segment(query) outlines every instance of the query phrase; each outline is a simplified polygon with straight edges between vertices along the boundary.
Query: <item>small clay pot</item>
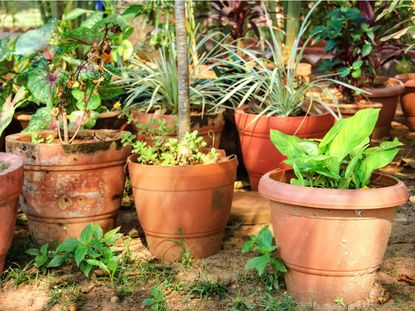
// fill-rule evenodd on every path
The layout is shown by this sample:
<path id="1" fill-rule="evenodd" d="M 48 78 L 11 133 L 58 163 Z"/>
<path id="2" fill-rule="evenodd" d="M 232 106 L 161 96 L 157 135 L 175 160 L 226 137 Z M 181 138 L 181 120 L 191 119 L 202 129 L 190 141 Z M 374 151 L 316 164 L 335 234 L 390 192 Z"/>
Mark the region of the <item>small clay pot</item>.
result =
<path id="1" fill-rule="evenodd" d="M 304 187 L 289 184 L 290 178 L 294 176 L 292 170 L 288 171 L 277 170 L 269 172 L 262 177 L 259 186 L 259 194 L 271 201 L 271 209 L 274 234 L 281 258 L 288 268 L 285 278 L 288 293 L 298 300 L 306 303 L 333 304 L 336 299 L 343 299 L 346 304 L 369 298 L 369 293 L 374 281 L 376 272 L 382 260 L 388 241 L 392 226 L 392 221 L 396 207 L 408 201 L 408 190 L 402 182 L 395 178 L 381 174 L 374 174 L 372 180 L 372 188 L 362 190 L 328 189 Z"/>
<path id="2" fill-rule="evenodd" d="M 21 200 L 21 207 L 27 216 L 30 230 L 38 243 L 55 241 L 60 242 L 70 237 L 79 238 L 81 232 L 88 223 L 96 223 L 102 226 L 105 231 L 114 227 L 116 213 L 120 206 L 123 194 L 125 177 L 124 168 L 126 160 L 130 152 L 130 148 L 123 147 L 121 141 L 121 132 L 113 130 L 86 130 L 79 132 L 76 142 L 66 145 L 58 143 L 32 143 L 30 134 L 24 133 L 6 136 L 6 147 L 8 151 L 22 157 L 24 164 L 25 176 Z M 55 132 L 47 131 L 39 132 L 43 138 Z"/>
<path id="3" fill-rule="evenodd" d="M 217 253 L 221 247 L 225 228 L 230 215 L 233 193 L 233 186 L 236 175 L 237 158 L 222 158 L 218 163 L 187 166 L 162 166 L 137 164 L 137 155 L 133 155 L 128 158 L 128 166 L 133 192 L 134 200 L 140 224 L 143 228 L 150 253 L 157 258 L 167 260 L 178 260 L 185 250 L 189 250 L 192 256 L 196 258 L 204 258 Z"/>
<path id="4" fill-rule="evenodd" d="M 224 125 L 224 119 L 223 115 L 225 110 L 221 109 L 216 113 L 204 113 L 203 115 L 200 113 L 191 113 L 191 130 L 198 130 L 198 134 L 203 137 L 208 147 L 212 147 L 219 148 L 222 133 Z M 143 113 L 138 110 L 133 110 L 130 112 L 133 120 L 131 124 L 137 132 L 137 126 L 149 123 L 151 119 L 167 120 L 168 126 L 176 126 L 177 122 L 177 115 L 164 115 L 148 113 Z M 138 136 L 139 139 L 147 140 L 149 138 Z M 172 133 L 171 136 L 175 137 L 177 133 Z"/>
<path id="5" fill-rule="evenodd" d="M 415 130 L 415 73 L 411 73 L 407 74 L 400 74 L 395 77 L 400 80 L 404 83 L 405 87 L 405 91 L 401 98 L 401 105 L 406 121 L 406 123 L 410 130 L 413 131 Z"/>
<path id="6" fill-rule="evenodd" d="M 379 138 L 386 137 L 390 136 L 391 124 L 394 118 L 395 112 L 401 96 L 405 90 L 405 87 L 403 83 L 397 79 L 393 78 L 382 78 L 383 81 L 389 85 L 382 88 L 363 88 L 371 94 L 363 94 L 373 103 L 381 103 L 382 106 L 376 126 L 372 135 L 373 138 Z"/>
<path id="7" fill-rule="evenodd" d="M 23 162 L 21 158 L 15 155 L 7 153 L 0 153 L 0 161 L 6 165 L 5 169 L 0 170 L 0 247 L 0 273 L 3 271 L 6 257 L 8 251 L 11 246 L 13 238 L 17 214 L 17 203 L 22 189 L 24 172 L 23 167 Z"/>
<path id="8" fill-rule="evenodd" d="M 275 129 L 290 135 L 295 135 L 302 138 L 322 138 L 332 126 L 334 122 L 334 118 L 329 113 L 295 117 L 282 117 L 278 116 L 274 117 L 258 116 L 257 114 L 249 113 L 249 106 L 245 105 L 235 110 L 235 119 L 239 134 L 244 164 L 248 172 L 251 186 L 251 189 L 257 191 L 259 180 L 263 174 L 273 169 L 285 167 L 282 161 L 286 159 L 283 155 L 281 155 L 272 143 L 270 139 L 270 130 Z"/>

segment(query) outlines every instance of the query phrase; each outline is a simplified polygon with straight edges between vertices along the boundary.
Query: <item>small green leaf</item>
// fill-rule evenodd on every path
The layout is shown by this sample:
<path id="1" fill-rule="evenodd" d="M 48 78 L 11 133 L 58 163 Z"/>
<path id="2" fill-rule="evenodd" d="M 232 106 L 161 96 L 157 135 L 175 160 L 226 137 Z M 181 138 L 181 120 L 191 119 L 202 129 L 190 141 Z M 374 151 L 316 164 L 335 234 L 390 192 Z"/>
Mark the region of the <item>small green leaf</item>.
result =
<path id="1" fill-rule="evenodd" d="M 340 76 L 343 78 L 347 77 L 350 74 L 351 70 L 349 67 L 342 67 L 339 71 Z"/>
<path id="2" fill-rule="evenodd" d="M 362 52 L 362 56 L 364 57 L 370 54 L 372 50 L 372 45 L 366 41 L 367 42 L 363 45 Z"/>
<path id="3" fill-rule="evenodd" d="M 362 60 L 358 60 L 354 62 L 353 61 L 352 68 L 352 69 L 356 70 L 360 68 L 362 66 L 363 62 Z"/>
<path id="4" fill-rule="evenodd" d="M 361 76 L 362 72 L 362 71 L 359 67 L 359 69 L 354 70 L 351 75 L 352 75 L 352 77 L 357 79 L 358 78 Z"/>
<path id="5" fill-rule="evenodd" d="M 88 224 L 83 230 L 81 233 L 80 238 L 80 242 L 84 244 L 87 244 L 91 242 L 92 238 L 92 225 L 90 224 Z"/>
<path id="6" fill-rule="evenodd" d="M 69 253 L 74 251 L 77 246 L 81 244 L 80 243 L 77 239 L 73 238 L 70 238 L 66 240 L 61 244 L 57 247 L 56 251 L 59 252 L 65 252 Z"/>
<path id="7" fill-rule="evenodd" d="M 64 255 L 56 255 L 49 263 L 47 267 L 49 268 L 53 268 L 61 266 L 65 261 L 67 257 Z"/>
<path id="8" fill-rule="evenodd" d="M 266 254 L 261 256 L 253 258 L 247 262 L 244 268 L 248 270 L 251 269 L 256 269 L 258 272 L 259 276 L 262 276 L 266 267 L 270 260 L 270 255 L 268 254 Z"/>
<path id="9" fill-rule="evenodd" d="M 76 248 L 75 253 L 75 261 L 77 266 L 79 267 L 81 262 L 83 261 L 88 251 L 88 248 L 84 245 L 80 245 Z"/>

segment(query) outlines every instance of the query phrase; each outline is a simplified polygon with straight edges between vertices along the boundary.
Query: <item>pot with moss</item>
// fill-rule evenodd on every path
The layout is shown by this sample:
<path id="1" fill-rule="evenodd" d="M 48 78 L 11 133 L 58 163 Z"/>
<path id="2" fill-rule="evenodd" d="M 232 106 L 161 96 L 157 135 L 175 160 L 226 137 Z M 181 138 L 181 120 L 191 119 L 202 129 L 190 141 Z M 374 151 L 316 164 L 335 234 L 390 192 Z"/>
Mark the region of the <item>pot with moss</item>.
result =
<path id="1" fill-rule="evenodd" d="M 0 192 L 0 274 L 3 270 L 7 253 L 12 243 L 17 214 L 17 207 L 20 193 L 21 193 L 23 182 L 23 162 L 21 158 L 15 155 L 7 153 L 0 153 L 0 185 L 1 183 Z"/>
<path id="2" fill-rule="evenodd" d="M 121 204 L 125 180 L 124 165 L 130 152 L 129 148 L 123 147 L 121 141 L 122 132 L 111 130 L 86 130 L 78 133 L 76 139 L 69 144 L 62 144 L 56 136 L 56 131 L 43 131 L 36 134 L 21 133 L 6 136 L 6 147 L 8 152 L 18 155 L 24 160 L 25 177 L 21 199 L 21 207 L 27 216 L 30 230 L 36 241 L 40 243 L 55 241 L 60 242 L 70 237 L 78 237 L 84 227 L 89 223 L 98 223 L 106 230 L 114 228 L 116 213 Z"/>
<path id="3" fill-rule="evenodd" d="M 336 299 L 342 299 L 346 304 L 369 298 L 369 293 L 374 281 L 376 272 L 382 260 L 388 241 L 396 208 L 408 201 L 408 189 L 401 181 L 393 177 L 374 171 L 389 164 L 398 152 L 398 148 L 401 144 L 397 139 L 383 142 L 374 147 L 370 147 L 370 136 L 375 126 L 380 109 L 366 109 L 358 112 L 352 117 L 338 121 L 320 142 L 304 139 L 284 134 L 278 131 L 271 131 L 271 140 L 279 151 L 288 157 L 287 162 L 294 170 L 275 170 L 267 173 L 260 179 L 259 190 L 260 194 L 271 201 L 272 220 L 276 242 L 282 259 L 288 268 L 284 278 L 290 295 L 302 302 L 334 305 Z"/>

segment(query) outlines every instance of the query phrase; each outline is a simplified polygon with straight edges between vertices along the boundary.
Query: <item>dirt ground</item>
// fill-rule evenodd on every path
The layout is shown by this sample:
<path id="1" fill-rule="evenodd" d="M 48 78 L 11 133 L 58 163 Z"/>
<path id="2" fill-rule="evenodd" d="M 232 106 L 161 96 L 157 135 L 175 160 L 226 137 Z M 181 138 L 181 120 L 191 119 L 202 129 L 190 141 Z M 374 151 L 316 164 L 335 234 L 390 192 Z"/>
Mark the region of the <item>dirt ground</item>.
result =
<path id="1" fill-rule="evenodd" d="M 100 275 L 93 274 L 90 279 L 85 278 L 73 267 L 52 270 L 47 274 L 38 273 L 24 251 L 32 245 L 24 217 L 21 213 L 16 229 L 15 239 L 6 264 L 7 271 L 0 277 L 0 311 L 81 310 L 95 311 L 142 310 L 144 299 L 152 297 L 151 288 L 158 288 L 163 294 L 158 303 L 152 303 L 152 310 L 320 310 L 319 306 L 298 306 L 285 292 L 283 286 L 280 290 L 270 289 L 269 283 L 261 279 L 252 271 L 243 270 L 244 265 L 254 255 L 241 253 L 242 244 L 249 238 L 234 231 L 239 225 L 234 223 L 229 224 L 223 248 L 218 254 L 203 260 L 184 258 L 178 263 L 163 263 L 153 259 L 143 245 L 144 237 L 139 227 L 134 207 L 123 207 L 119 213 L 117 221 L 126 235 L 123 246 L 128 245 L 129 255 L 122 265 L 114 287 Z M 415 132 L 410 133 L 399 121 L 401 117 L 397 117 L 393 132 L 405 145 L 394 164 L 384 170 L 403 180 L 410 190 L 410 201 L 406 205 L 399 208 L 394 219 L 392 233 L 383 262 L 377 274 L 374 298 L 377 303 L 368 307 L 340 305 L 331 308 L 331 310 L 415 310 Z"/>

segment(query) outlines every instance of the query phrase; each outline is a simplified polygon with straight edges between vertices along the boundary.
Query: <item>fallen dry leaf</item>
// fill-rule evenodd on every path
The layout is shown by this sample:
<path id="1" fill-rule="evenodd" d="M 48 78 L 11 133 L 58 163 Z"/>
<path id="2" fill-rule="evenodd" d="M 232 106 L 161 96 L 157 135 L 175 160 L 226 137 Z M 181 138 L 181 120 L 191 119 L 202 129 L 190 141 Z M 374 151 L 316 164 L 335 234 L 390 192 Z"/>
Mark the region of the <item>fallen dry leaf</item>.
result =
<path id="1" fill-rule="evenodd" d="M 415 286 L 415 279 L 408 276 L 404 274 L 402 274 L 401 276 L 400 274 L 398 281 L 405 282 L 413 286 Z"/>

